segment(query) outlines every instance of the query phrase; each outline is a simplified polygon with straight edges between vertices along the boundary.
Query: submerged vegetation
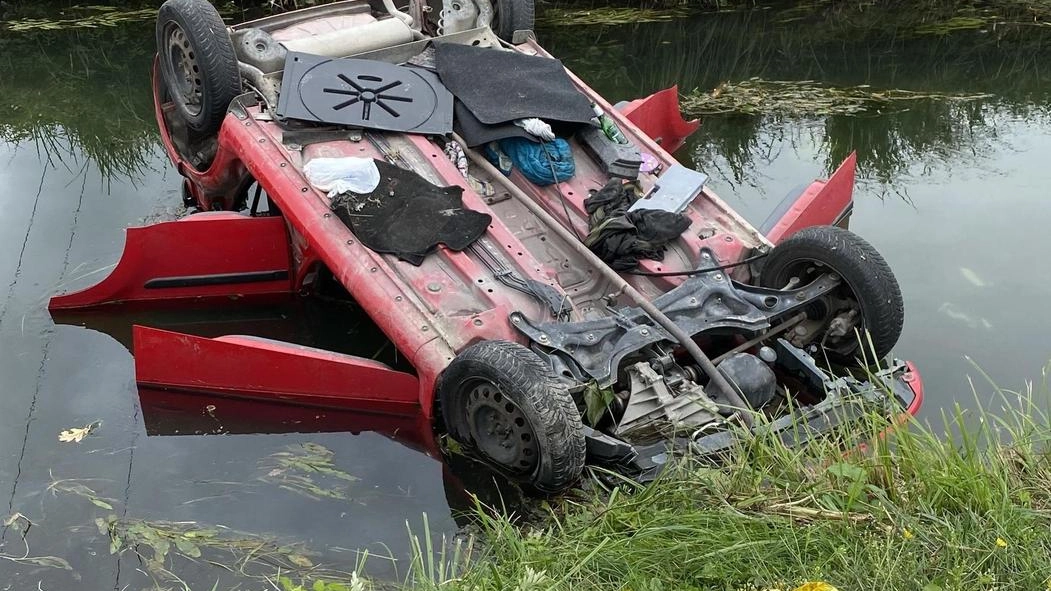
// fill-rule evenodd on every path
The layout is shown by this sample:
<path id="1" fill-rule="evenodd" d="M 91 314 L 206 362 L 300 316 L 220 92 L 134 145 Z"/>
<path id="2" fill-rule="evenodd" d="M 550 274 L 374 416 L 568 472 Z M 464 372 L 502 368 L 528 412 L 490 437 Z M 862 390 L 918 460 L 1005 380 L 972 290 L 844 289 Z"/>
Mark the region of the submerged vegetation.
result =
<path id="1" fill-rule="evenodd" d="M 793 116 L 813 116 L 848 115 L 906 109 L 916 101 L 973 101 L 990 98 L 993 94 L 983 93 L 970 94 L 960 93 L 929 93 L 895 89 L 879 90 L 867 85 L 847 87 L 833 87 L 810 80 L 802 81 L 772 81 L 753 78 L 737 83 L 723 83 L 711 92 L 694 91 L 681 98 L 682 110 L 691 115 L 705 115 L 733 113 L 754 115 L 763 114 L 775 114 Z"/>
<path id="2" fill-rule="evenodd" d="M 124 10 L 111 6 L 89 5 L 91 6 L 74 6 L 67 9 L 68 13 L 64 18 L 25 18 L 10 20 L 5 23 L 6 30 L 14 33 L 37 30 L 46 31 L 67 31 L 75 29 L 89 29 L 101 27 L 114 27 L 123 23 L 141 21 L 149 21 L 156 17 L 157 11 L 153 8 Z"/>
<path id="3" fill-rule="evenodd" d="M 263 460 L 260 464 L 265 473 L 260 479 L 277 485 L 282 488 L 314 499 L 325 498 L 349 500 L 348 486 L 359 479 L 337 468 L 333 463 L 334 452 L 318 444 L 308 442 L 288 446 L 282 451 L 274 453 Z M 320 483 L 315 479 L 324 479 Z"/>
<path id="4" fill-rule="evenodd" d="M 691 15 L 691 9 L 685 5 L 662 8 L 599 7 L 586 9 L 580 9 L 561 7 L 551 7 L 544 10 L 537 15 L 536 21 L 537 25 L 542 27 L 547 26 L 612 25 L 669 21 Z"/>
<path id="5" fill-rule="evenodd" d="M 205 527 L 193 522 L 173 522 L 121 519 L 114 515 L 94 520 L 99 533 L 109 538 L 109 554 L 133 553 L 158 585 L 183 581 L 178 572 L 199 559 L 248 579 L 266 580 L 275 569 L 286 572 L 307 572 L 317 576 L 345 576 L 315 567 L 302 545 L 282 545 L 264 536 L 231 531 L 223 527 Z"/>

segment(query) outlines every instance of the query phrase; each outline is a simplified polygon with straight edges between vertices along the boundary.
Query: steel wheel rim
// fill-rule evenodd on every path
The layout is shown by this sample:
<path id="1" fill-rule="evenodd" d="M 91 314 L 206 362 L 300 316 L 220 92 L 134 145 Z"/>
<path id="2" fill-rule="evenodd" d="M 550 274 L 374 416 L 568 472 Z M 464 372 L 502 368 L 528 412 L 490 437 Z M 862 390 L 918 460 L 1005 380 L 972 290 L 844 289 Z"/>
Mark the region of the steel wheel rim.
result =
<path id="1" fill-rule="evenodd" d="M 203 85 L 196 55 L 184 30 L 176 22 L 169 22 L 165 29 L 165 67 L 168 72 L 173 92 L 179 99 L 189 114 L 193 116 L 199 115 L 203 108 Z"/>
<path id="2" fill-rule="evenodd" d="M 535 434 L 523 411 L 494 384 L 488 381 L 477 381 L 466 386 L 466 399 L 465 410 L 469 429 L 476 446 L 482 454 L 506 468 L 518 473 L 529 473 L 535 469 L 539 460 L 539 450 Z"/>

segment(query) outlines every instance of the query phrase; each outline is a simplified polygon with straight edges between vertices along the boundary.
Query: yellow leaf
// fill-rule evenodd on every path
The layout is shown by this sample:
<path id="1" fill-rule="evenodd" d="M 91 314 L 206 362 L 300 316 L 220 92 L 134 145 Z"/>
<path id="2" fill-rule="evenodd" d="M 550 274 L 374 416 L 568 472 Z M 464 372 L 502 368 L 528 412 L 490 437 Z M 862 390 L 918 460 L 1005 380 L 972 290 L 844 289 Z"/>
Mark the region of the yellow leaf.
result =
<path id="1" fill-rule="evenodd" d="M 83 427 L 77 428 L 72 428 L 62 431 L 59 435 L 59 442 L 73 442 L 78 443 L 94 431 L 97 427 L 101 425 L 101 421 L 96 421 Z"/>
<path id="2" fill-rule="evenodd" d="M 1000 548 L 1005 548 L 1009 545 L 1008 544 L 1003 538 L 999 537 L 998 537 L 995 542 L 996 546 Z"/>

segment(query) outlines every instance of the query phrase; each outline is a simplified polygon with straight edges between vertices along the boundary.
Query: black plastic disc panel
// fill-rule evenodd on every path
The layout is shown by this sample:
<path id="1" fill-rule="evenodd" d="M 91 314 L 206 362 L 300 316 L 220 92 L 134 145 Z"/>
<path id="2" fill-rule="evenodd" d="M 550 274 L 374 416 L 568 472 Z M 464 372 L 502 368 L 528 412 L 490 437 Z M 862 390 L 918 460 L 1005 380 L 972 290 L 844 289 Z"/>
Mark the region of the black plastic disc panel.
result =
<path id="1" fill-rule="evenodd" d="M 289 51 L 286 59 L 277 111 L 281 117 L 339 125 L 420 134 L 447 134 L 452 132 L 453 110 L 453 97 L 435 74 L 425 70 L 360 59 L 337 59 Z"/>

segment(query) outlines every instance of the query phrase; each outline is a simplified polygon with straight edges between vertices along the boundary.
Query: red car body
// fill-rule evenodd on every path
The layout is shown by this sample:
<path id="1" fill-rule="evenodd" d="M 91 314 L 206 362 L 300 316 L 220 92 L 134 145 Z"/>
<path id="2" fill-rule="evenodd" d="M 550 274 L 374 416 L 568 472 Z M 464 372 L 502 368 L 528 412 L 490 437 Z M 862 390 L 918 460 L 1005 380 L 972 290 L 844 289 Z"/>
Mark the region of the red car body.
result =
<path id="1" fill-rule="evenodd" d="M 258 100 L 247 94 L 233 101 L 219 131 L 214 155 L 205 169 L 195 167 L 179 149 L 173 118 L 154 68 L 155 105 L 161 140 L 198 212 L 179 220 L 128 230 L 124 254 L 111 275 L 93 287 L 51 299 L 51 311 L 101 309 L 117 304 L 141 306 L 241 306 L 309 294 L 320 271 L 331 272 L 416 371 L 399 371 L 369 359 L 243 336 L 210 339 L 138 326 L 133 330 L 136 377 L 141 386 L 421 417 L 430 422 L 435 415 L 435 380 L 460 351 L 481 340 L 529 341 L 510 324 L 509 313 L 542 311 L 539 302 L 500 283 L 474 255 L 441 247 L 418 267 L 370 250 L 332 213 L 328 196 L 312 187 L 301 171 L 308 158 L 354 156 L 384 159 L 393 151 L 438 185 L 465 185 L 462 175 L 434 140 L 423 135 L 385 134 L 385 146 L 361 139 L 325 141 L 304 146 L 288 145 L 284 129 Z M 852 155 L 826 180 L 816 181 L 789 201 L 763 234 L 707 188 L 685 209 L 692 227 L 671 246 L 663 261 L 642 261 L 640 269 L 656 273 L 695 270 L 700 249 L 708 248 L 722 264 L 738 261 L 807 227 L 840 223 L 850 211 L 856 164 Z M 605 296 L 598 275 L 589 273 L 555 236 L 506 194 L 486 198 L 464 186 L 464 206 L 493 216 L 482 245 L 524 278 L 562 287 L 582 307 Z M 582 93 L 610 116 L 634 145 L 655 157 L 661 171 L 677 164 L 671 154 L 698 125 L 681 119 L 674 88 L 615 108 L 575 76 L 571 77 Z M 511 179 L 547 211 L 585 235 L 589 227 L 583 200 L 607 180 L 594 162 L 578 158 L 576 175 L 557 191 L 532 185 L 515 172 Z M 252 216 L 233 211 L 253 182 L 266 194 L 276 215 Z M 685 278 L 630 276 L 632 287 L 654 299 L 682 282 Z M 922 380 L 910 363 L 904 378 L 913 394 L 904 407 L 914 414 L 922 401 Z M 548 55 L 531 39 L 513 48 L 526 54 Z M 749 280 L 748 265 L 730 272 L 739 281 Z M 644 186 L 658 178 L 652 174 L 643 179 Z"/>

